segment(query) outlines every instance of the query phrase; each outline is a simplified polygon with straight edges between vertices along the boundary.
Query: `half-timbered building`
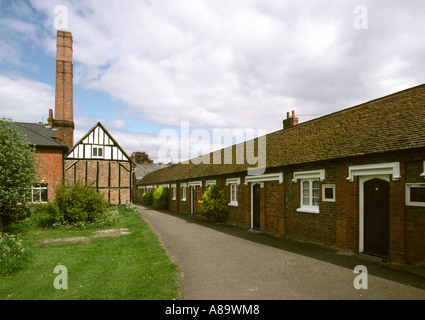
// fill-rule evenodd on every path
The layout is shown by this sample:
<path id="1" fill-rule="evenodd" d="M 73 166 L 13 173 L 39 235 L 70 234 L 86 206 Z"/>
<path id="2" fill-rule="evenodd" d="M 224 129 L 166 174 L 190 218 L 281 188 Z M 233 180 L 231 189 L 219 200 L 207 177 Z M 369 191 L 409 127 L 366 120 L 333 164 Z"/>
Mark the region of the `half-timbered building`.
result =
<path id="1" fill-rule="evenodd" d="M 133 168 L 135 164 L 112 136 L 99 121 L 86 135 L 81 138 L 68 154 L 65 159 L 65 181 L 67 185 L 71 185 L 79 181 L 94 187 L 105 196 L 109 203 L 114 204 L 124 204 L 132 201 Z"/>

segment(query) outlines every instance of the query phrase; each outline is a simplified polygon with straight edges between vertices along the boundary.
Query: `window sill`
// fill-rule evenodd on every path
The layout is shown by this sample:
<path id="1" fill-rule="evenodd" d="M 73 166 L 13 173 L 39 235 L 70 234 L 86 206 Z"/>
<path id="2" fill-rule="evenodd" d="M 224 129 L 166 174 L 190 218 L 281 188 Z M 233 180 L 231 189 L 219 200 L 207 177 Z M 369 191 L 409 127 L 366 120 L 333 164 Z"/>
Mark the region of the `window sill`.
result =
<path id="1" fill-rule="evenodd" d="M 238 207 L 238 202 L 232 202 L 228 203 L 228 206 L 231 206 Z"/>
<path id="2" fill-rule="evenodd" d="M 300 207 L 302 208 L 297 208 L 296 210 L 297 212 L 312 213 L 319 214 L 320 212 L 319 208 L 310 208 Z"/>

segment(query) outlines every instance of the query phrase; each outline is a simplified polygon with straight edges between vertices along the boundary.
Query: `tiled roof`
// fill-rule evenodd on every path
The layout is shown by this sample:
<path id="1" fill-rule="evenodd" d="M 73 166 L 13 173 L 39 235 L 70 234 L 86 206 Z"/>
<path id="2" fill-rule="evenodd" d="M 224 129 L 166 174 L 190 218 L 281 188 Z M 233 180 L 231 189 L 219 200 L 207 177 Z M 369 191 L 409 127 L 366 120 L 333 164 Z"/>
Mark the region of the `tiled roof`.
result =
<path id="1" fill-rule="evenodd" d="M 56 138 L 56 130 L 53 128 L 45 124 L 31 123 L 14 122 L 17 126 L 18 130 L 25 134 L 30 144 L 39 147 L 48 147 L 67 148 L 65 145 L 55 140 Z"/>
<path id="2" fill-rule="evenodd" d="M 266 136 L 266 163 L 267 168 L 299 164 L 364 155 L 413 149 L 418 148 L 425 148 L 425 84 L 399 92 L 350 108 L 299 124 L 291 128 L 277 131 Z M 241 165 L 231 164 L 178 164 L 147 174 L 139 184 L 151 184 L 185 180 L 244 171 L 253 166 L 246 163 Z M 233 146 L 233 163 L 235 163 L 235 146 Z"/>

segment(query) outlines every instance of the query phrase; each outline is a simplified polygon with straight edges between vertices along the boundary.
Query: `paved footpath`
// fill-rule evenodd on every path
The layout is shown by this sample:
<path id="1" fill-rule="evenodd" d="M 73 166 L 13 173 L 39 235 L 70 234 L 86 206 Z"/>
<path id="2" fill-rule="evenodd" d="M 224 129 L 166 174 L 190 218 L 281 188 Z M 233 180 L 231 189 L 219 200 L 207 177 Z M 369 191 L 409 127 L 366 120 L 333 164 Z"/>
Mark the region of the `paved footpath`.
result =
<path id="1" fill-rule="evenodd" d="M 165 211 L 159 211 L 139 206 L 142 217 L 156 234 L 169 254 L 178 266 L 182 283 L 181 299 L 207 300 L 264 299 L 270 300 L 279 299 L 416 299 L 425 300 L 425 270 L 386 263 L 352 254 L 344 254 L 331 249 L 326 249 L 309 244 L 271 237 L 260 233 L 222 225 L 212 224 L 187 215 Z M 353 272 L 358 264 L 367 267 L 367 289 L 356 289 L 353 284 L 366 285 L 360 279 L 364 274 Z"/>

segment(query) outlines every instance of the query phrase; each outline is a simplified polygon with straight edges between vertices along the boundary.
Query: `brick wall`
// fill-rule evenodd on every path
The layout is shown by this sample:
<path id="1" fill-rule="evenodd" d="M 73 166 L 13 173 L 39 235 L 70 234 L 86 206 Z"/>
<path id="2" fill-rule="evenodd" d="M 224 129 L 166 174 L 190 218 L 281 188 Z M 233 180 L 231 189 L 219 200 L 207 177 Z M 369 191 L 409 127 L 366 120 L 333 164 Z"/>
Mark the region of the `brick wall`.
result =
<path id="1" fill-rule="evenodd" d="M 42 148 L 38 147 L 37 150 L 41 157 L 41 161 L 39 163 L 41 168 L 40 173 L 41 173 L 40 182 L 43 181 L 48 184 L 48 201 L 54 201 L 55 197 L 55 186 L 61 183 L 63 175 L 63 155 L 62 150 L 54 148 Z"/>
<path id="2" fill-rule="evenodd" d="M 405 183 L 425 183 L 425 179 L 419 176 L 424 171 L 423 164 L 425 157 L 424 152 L 416 154 L 399 154 L 378 156 L 371 158 L 359 158 L 355 160 L 327 162 L 314 166 L 301 166 L 289 168 L 282 168 L 283 176 L 283 184 L 276 181 L 266 181 L 260 189 L 260 223 L 261 231 L 277 235 L 284 235 L 327 244 L 333 244 L 345 249 L 355 252 L 359 252 L 360 236 L 360 179 L 357 175 L 352 182 L 347 180 L 349 166 L 380 163 L 385 162 L 400 162 L 401 179 L 397 181 L 390 180 L 390 242 L 389 259 L 396 261 L 403 261 L 411 263 L 425 262 L 425 207 L 405 206 Z M 319 182 L 319 213 L 311 213 L 296 211 L 300 206 L 301 187 L 300 180 L 296 183 L 292 182 L 294 172 L 325 168 L 325 180 Z M 251 228 L 251 183 L 244 185 L 245 175 L 240 175 L 241 183 L 238 187 L 238 206 L 229 206 L 229 222 Z M 190 188 L 187 188 L 186 201 L 181 201 L 180 188 L 176 200 L 172 205 L 170 209 L 182 212 L 190 213 Z M 322 184 L 335 184 L 335 202 L 323 201 Z M 200 215 L 199 201 L 205 188 L 195 187 L 195 215 Z M 207 179 L 216 179 L 218 184 L 224 187 L 230 203 L 230 187 L 224 184 L 227 176 L 209 177 Z"/>

